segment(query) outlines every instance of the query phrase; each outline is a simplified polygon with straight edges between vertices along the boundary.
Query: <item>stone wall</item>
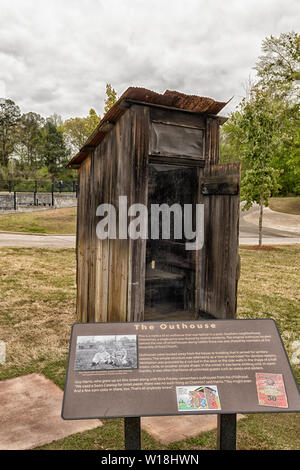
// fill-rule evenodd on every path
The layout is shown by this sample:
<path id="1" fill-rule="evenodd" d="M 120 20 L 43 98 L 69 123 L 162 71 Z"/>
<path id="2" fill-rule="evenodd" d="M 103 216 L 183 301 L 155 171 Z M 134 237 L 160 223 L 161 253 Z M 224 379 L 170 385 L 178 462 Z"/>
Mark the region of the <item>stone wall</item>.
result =
<path id="1" fill-rule="evenodd" d="M 59 208 L 77 206 L 77 201 L 76 194 L 72 192 L 68 193 L 53 193 L 53 201 L 52 198 L 52 192 L 47 193 L 45 192 L 41 193 L 25 192 L 16 192 L 16 201 L 14 201 L 14 193 L 0 193 L 0 210 L 14 210 L 14 205 L 16 202 L 16 209 L 19 210 L 23 208 L 38 208 L 55 207 Z"/>
<path id="2" fill-rule="evenodd" d="M 8 193 L 10 194 L 0 194 L 0 210 L 10 210 L 14 209 L 14 197 L 13 193 Z"/>

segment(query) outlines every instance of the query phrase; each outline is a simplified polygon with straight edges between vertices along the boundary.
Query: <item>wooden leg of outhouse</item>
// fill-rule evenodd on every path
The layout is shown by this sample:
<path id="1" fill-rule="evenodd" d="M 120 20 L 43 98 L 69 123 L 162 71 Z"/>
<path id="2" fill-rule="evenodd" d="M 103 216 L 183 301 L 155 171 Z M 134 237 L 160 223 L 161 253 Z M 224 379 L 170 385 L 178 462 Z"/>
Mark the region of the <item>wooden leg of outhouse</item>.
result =
<path id="1" fill-rule="evenodd" d="M 141 418 L 139 417 L 126 417 L 128 418 L 124 418 L 124 422 L 125 444 L 125 449 L 128 450 L 141 450 Z"/>
<path id="2" fill-rule="evenodd" d="M 217 442 L 219 450 L 236 450 L 236 414 L 218 414 L 218 430 Z"/>

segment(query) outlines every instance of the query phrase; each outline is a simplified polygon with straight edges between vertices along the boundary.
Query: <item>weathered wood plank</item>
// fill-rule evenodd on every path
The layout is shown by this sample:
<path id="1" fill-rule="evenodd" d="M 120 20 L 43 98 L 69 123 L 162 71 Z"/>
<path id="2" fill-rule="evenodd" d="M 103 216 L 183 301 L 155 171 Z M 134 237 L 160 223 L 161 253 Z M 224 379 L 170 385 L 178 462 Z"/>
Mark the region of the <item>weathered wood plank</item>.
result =
<path id="1" fill-rule="evenodd" d="M 214 165 L 218 164 L 219 158 L 219 122 L 217 116 L 216 118 L 208 117 L 206 122 L 205 143 L 205 157 L 206 165 Z"/>
<path id="2" fill-rule="evenodd" d="M 94 252 L 95 260 L 95 281 L 94 290 L 95 294 L 94 317 L 94 322 L 106 321 L 106 317 L 107 309 L 103 309 L 102 305 L 101 300 L 103 296 L 101 295 L 103 287 L 103 242 L 96 237 L 95 238 L 95 248 Z M 100 203 L 102 199 L 101 194 L 101 181 L 103 169 L 103 159 L 99 158 L 96 151 L 94 155 L 94 179 L 95 203 L 96 209 Z M 96 231 L 96 227 L 98 220 L 96 216 L 95 226 L 94 230 Z"/>
<path id="3" fill-rule="evenodd" d="M 132 158 L 130 168 L 131 176 L 131 185 L 130 200 L 129 204 L 138 203 L 143 203 L 147 208 L 148 188 L 148 165 L 149 133 L 150 124 L 149 115 L 149 108 L 135 105 L 130 108 L 130 112 L 132 116 Z M 130 302 L 127 321 L 142 321 L 144 316 L 145 282 L 146 240 L 139 239 L 135 240 L 129 239 L 130 250 L 129 254 L 130 272 L 130 279 L 129 290 Z"/>
<path id="4" fill-rule="evenodd" d="M 117 238 L 114 240 L 110 240 L 109 267 L 109 302 L 108 306 L 109 316 L 109 321 L 126 321 L 127 311 L 127 284 L 128 258 L 126 254 L 126 250 L 127 240 L 123 240 L 119 239 L 119 233 L 118 216 L 117 218 Z M 111 202 L 117 210 L 117 216 L 119 211 L 119 196 L 126 196 L 129 181 L 127 177 L 127 160 L 130 156 L 125 154 L 131 151 L 128 149 L 123 150 L 125 135 L 129 130 L 124 122 L 128 125 L 128 117 L 126 113 L 125 118 L 117 122 L 112 142 L 112 154 L 114 157 L 112 161 L 112 168 L 111 172 L 112 176 L 111 185 Z"/>
<path id="5" fill-rule="evenodd" d="M 110 203 L 111 173 L 111 140 L 109 135 L 103 140 L 98 148 L 98 158 L 102 160 L 101 167 L 103 172 L 98 176 L 100 179 L 99 190 L 99 194 L 95 194 L 95 197 L 98 197 L 98 204 L 106 203 Z M 100 303 L 102 314 L 102 321 L 109 321 L 109 310 L 108 306 L 109 286 L 109 261 L 110 239 L 98 240 L 101 245 L 102 255 L 101 264 L 102 262 L 100 297 L 96 301 Z"/>
<path id="6" fill-rule="evenodd" d="M 204 315 L 211 315 L 217 318 L 234 318 L 236 311 L 237 287 L 238 247 L 239 207 L 239 192 L 235 195 L 224 195 L 202 194 L 204 206 L 204 246 L 202 251 L 200 289 L 200 300 L 199 298 L 200 312 Z M 235 180 L 240 177 L 240 163 L 234 163 L 226 165 L 214 165 L 205 167 L 200 182 L 205 184 L 206 178 L 216 177 L 221 178 L 231 177 Z"/>
<path id="7" fill-rule="evenodd" d="M 172 155 L 162 154 L 164 155 L 158 154 L 159 155 L 150 154 L 149 157 L 149 163 L 166 164 L 188 167 L 204 167 L 206 161 L 202 158 L 189 157 L 181 155 L 176 155 L 170 154 Z"/>
<path id="8" fill-rule="evenodd" d="M 89 179 L 91 162 L 91 158 L 89 156 L 81 166 L 80 173 L 80 189 L 79 189 L 81 196 L 79 203 L 78 234 L 77 232 L 77 244 L 78 270 L 77 277 L 78 281 L 77 302 L 77 312 L 79 320 L 84 322 L 87 321 L 87 304 L 86 300 L 88 297 L 88 251 L 87 234 L 85 228 L 85 215 L 87 212 L 87 204 L 89 192 Z"/>
<path id="9" fill-rule="evenodd" d="M 195 127 L 199 129 L 205 129 L 205 118 L 202 114 L 188 113 L 183 111 L 177 110 L 172 110 L 160 108 L 150 107 L 149 109 L 150 117 L 150 121 L 163 122 L 163 123 Z"/>
<path id="10" fill-rule="evenodd" d="M 237 195 L 239 192 L 239 177 L 227 176 L 225 175 L 220 177 L 206 177 L 204 182 L 201 185 L 201 193 L 204 195 Z"/>

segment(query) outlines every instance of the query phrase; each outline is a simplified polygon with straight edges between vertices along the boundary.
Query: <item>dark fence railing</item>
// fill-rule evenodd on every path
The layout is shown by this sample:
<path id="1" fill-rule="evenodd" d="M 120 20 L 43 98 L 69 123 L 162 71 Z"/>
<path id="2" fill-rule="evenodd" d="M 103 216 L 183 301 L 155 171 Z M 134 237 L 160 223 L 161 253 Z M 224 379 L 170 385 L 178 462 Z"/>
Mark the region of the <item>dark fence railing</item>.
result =
<path id="1" fill-rule="evenodd" d="M 21 208 L 29 208 L 30 206 L 41 207 L 70 207 L 74 205 L 74 198 L 76 201 L 78 185 L 76 180 L 60 181 L 53 182 L 49 181 L 17 180 L 0 180 L 0 210 L 18 210 Z"/>
<path id="2" fill-rule="evenodd" d="M 49 181 L 25 180 L 0 180 L 0 192 L 7 192 L 11 193 L 16 192 L 36 192 L 34 193 L 43 192 L 72 192 L 77 193 L 77 180 L 57 181 L 53 182 Z"/>

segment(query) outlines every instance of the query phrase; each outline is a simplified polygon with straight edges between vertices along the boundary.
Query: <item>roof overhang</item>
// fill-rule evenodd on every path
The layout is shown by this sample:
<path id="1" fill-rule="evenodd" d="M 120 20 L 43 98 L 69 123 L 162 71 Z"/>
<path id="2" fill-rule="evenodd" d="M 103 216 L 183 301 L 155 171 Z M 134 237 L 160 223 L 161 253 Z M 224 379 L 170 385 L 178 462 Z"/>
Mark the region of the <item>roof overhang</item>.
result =
<path id="1" fill-rule="evenodd" d="M 101 141 L 130 106 L 134 104 L 146 106 L 150 106 L 185 112 L 215 117 L 225 107 L 228 102 L 222 102 L 216 101 L 210 98 L 193 95 L 188 95 L 174 91 L 166 90 L 163 95 L 144 88 L 129 87 L 118 100 L 104 116 L 94 131 L 89 137 L 84 145 L 76 155 L 71 159 L 66 168 L 79 168 L 81 164 L 91 152 Z M 226 118 L 218 116 L 221 125 Z"/>

